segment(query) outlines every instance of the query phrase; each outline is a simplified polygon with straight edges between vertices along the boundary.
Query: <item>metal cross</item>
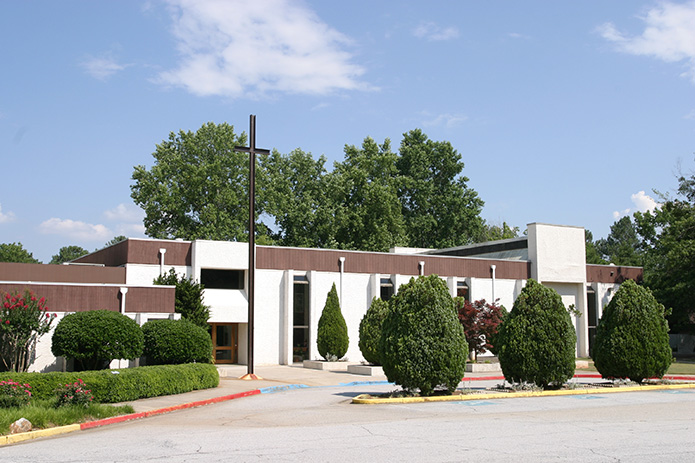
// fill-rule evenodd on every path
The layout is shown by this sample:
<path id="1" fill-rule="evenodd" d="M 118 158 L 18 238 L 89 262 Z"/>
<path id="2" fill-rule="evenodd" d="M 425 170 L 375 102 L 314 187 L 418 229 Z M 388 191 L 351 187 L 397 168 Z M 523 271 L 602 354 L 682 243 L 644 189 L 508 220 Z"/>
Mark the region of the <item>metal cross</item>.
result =
<path id="1" fill-rule="evenodd" d="M 254 373 L 254 301 L 255 279 L 255 175 L 256 153 L 263 154 L 269 154 L 270 150 L 256 148 L 255 130 L 256 122 L 256 115 L 250 115 L 250 124 L 249 147 L 244 147 L 236 146 L 235 150 L 241 152 L 246 152 L 250 154 L 249 167 L 249 249 L 248 289 L 247 291 L 248 299 L 248 348 L 247 375 L 242 379 L 259 379 Z"/>

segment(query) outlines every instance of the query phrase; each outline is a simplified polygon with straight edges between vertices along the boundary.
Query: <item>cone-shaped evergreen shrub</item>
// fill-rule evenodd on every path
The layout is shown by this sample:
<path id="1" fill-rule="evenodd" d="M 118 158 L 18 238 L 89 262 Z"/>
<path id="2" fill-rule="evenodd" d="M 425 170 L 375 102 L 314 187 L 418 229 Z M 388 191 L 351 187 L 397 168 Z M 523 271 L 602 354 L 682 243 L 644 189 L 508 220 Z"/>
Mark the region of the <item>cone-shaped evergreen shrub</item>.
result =
<path id="1" fill-rule="evenodd" d="M 360 323 L 359 328 L 359 347 L 363 356 L 367 362 L 376 365 L 381 365 L 379 350 L 379 343 L 381 335 L 381 328 L 384 320 L 388 312 L 388 303 L 381 299 L 375 297 Z"/>
<path id="2" fill-rule="evenodd" d="M 672 351 L 669 344 L 668 324 L 665 318 L 664 306 L 658 303 L 648 288 L 638 286 L 632 279 L 624 282 L 604 310 L 598 325 L 592 355 L 596 368 L 604 378 L 629 378 L 634 381 L 641 382 L 646 378 L 664 376 L 672 361 Z"/>
<path id="3" fill-rule="evenodd" d="M 576 334 L 569 314 L 557 292 L 540 284 L 530 278 L 516 300 L 511 311 L 501 324 L 497 337 L 499 362 L 506 380 L 512 383 L 534 383 L 539 386 L 561 385 L 573 376 L 575 368 L 575 356 Z"/>
<path id="4" fill-rule="evenodd" d="M 147 358 L 147 365 L 197 363 L 212 363 L 212 351 L 213 347 L 210 335 L 206 330 L 192 322 L 182 318 L 178 320 L 150 320 L 142 326 L 144 337 L 144 354 Z"/>
<path id="5" fill-rule="evenodd" d="M 318 323 L 317 344 L 319 353 L 325 360 L 341 359 L 346 353 L 348 348 L 349 342 L 347 327 L 345 320 L 341 312 L 340 306 L 335 284 L 333 284 L 332 288 L 328 293 L 325 305 Z"/>
<path id="6" fill-rule="evenodd" d="M 435 389 L 442 387 L 452 393 L 463 377 L 468 350 L 463 329 L 459 322 L 452 298 L 444 282 L 436 274 L 411 280 L 400 287 L 397 294 L 389 300 L 389 311 L 382 325 L 382 333 L 380 341 L 380 357 L 384 371 L 389 380 L 412 392 L 419 390 L 421 395 L 426 396 L 431 395 Z"/>

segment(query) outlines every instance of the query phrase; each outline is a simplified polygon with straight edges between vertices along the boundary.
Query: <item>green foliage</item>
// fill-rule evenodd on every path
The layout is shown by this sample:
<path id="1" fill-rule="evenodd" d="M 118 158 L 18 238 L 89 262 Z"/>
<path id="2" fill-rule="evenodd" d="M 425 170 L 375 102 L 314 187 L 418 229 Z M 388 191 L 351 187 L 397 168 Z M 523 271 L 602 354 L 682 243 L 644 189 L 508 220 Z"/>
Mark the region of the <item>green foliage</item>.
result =
<path id="1" fill-rule="evenodd" d="M 181 314 L 183 318 L 207 330 L 210 314 L 209 307 L 203 304 L 203 294 L 204 286 L 192 279 L 186 278 L 184 275 L 178 276 L 173 268 L 167 274 L 161 275 L 154 280 L 154 284 L 159 285 L 167 285 L 176 286 L 175 297 L 175 312 Z"/>
<path id="2" fill-rule="evenodd" d="M 589 230 L 585 230 L 585 246 L 586 264 L 605 265 L 609 263 L 605 261 L 600 252 L 597 248 L 596 242 L 594 242 L 592 232 Z"/>
<path id="3" fill-rule="evenodd" d="M 695 332 L 695 203 L 676 199 L 664 203 L 652 213 L 648 212 L 635 214 L 638 230 L 643 239 L 646 251 L 644 261 L 644 284 L 651 289 L 658 302 L 672 309 L 672 314 L 668 317 L 669 323 L 675 332 Z"/>
<path id="4" fill-rule="evenodd" d="M 332 288 L 328 293 L 325 305 L 318 323 L 317 344 L 319 353 L 325 360 L 338 360 L 342 358 L 348 350 L 349 342 L 347 327 L 345 320 L 341 312 L 338 296 L 335 284 L 333 284 Z"/>
<path id="5" fill-rule="evenodd" d="M 131 197 L 145 212 L 144 223 L 147 235 L 157 238 L 172 238 L 248 241 L 248 177 L 249 154 L 236 151 L 234 147 L 246 145 L 246 136 L 236 134 L 232 125 L 207 123 L 195 132 L 170 133 L 169 139 L 157 145 L 154 154 L 154 165 L 149 169 L 141 165 L 135 167 L 132 177 Z M 264 169 L 257 169 L 257 214 L 262 213 L 266 207 Z M 267 237 L 269 233 L 265 225 L 259 223 L 256 228 L 259 238 Z"/>
<path id="6" fill-rule="evenodd" d="M 604 239 L 597 240 L 595 244 L 596 248 L 606 261 L 619 266 L 641 266 L 643 263 L 643 254 L 641 250 L 641 240 L 639 236 L 635 225 L 629 216 L 624 216 L 618 220 L 611 226 L 609 235 Z"/>
<path id="7" fill-rule="evenodd" d="M 76 367 L 86 370 L 94 370 L 106 368 L 113 359 L 134 359 L 142 355 L 143 347 L 143 334 L 138 324 L 127 316 L 116 312 L 105 310 L 93 310 L 66 315 L 56 326 L 52 339 L 52 353 L 57 356 L 62 356 L 74 359 Z"/>
<path id="8" fill-rule="evenodd" d="M 85 255 L 89 253 L 88 251 L 83 248 L 79 246 L 72 245 L 70 246 L 61 247 L 58 254 L 52 256 L 52 258 L 49 264 L 60 264 L 71 261 Z"/>
<path id="9" fill-rule="evenodd" d="M 94 398 L 90 390 L 86 388 L 85 384 L 81 378 L 76 381 L 71 383 L 67 383 L 56 389 L 55 393 L 56 397 L 56 403 L 58 407 L 65 406 L 73 406 L 86 407 L 92 402 Z"/>
<path id="10" fill-rule="evenodd" d="M 195 364 L 147 366 L 135 368 L 76 372 L 22 373 L 0 373 L 0 380 L 11 380 L 32 385 L 32 397 L 39 399 L 53 399 L 56 389 L 82 379 L 94 397 L 94 401 L 101 403 L 116 403 L 166 395 L 177 394 L 202 389 L 217 387 L 219 383 L 219 375 L 215 365 L 197 363 Z"/>
<path id="11" fill-rule="evenodd" d="M 25 418 L 31 422 L 33 429 L 41 429 L 80 423 L 91 420 L 95 420 L 133 413 L 133 407 L 129 405 L 114 406 L 98 404 L 93 402 L 87 406 L 66 406 L 55 408 L 55 400 L 34 400 L 29 404 L 18 408 L 0 409 L 0 434 L 9 434 L 10 424 L 21 418 Z"/>
<path id="12" fill-rule="evenodd" d="M 426 248 L 447 248 L 471 243 L 484 233 L 483 221 L 480 215 L 484 203 L 478 196 L 476 191 L 467 186 L 468 178 L 460 175 L 464 167 L 461 157 L 448 141 L 436 142 L 429 139 L 421 130 L 417 129 L 404 134 L 396 164 L 400 181 L 398 195 L 401 202 L 408 246 Z"/>
<path id="13" fill-rule="evenodd" d="M 497 225 L 485 223 L 482 229 L 483 235 L 475 239 L 477 241 L 482 242 L 518 238 L 520 232 L 519 227 L 510 227 L 505 221 L 501 225 Z"/>
<path id="14" fill-rule="evenodd" d="M 431 395 L 436 388 L 442 387 L 452 393 L 463 377 L 468 348 L 462 326 L 458 320 L 453 301 L 444 282 L 436 274 L 411 280 L 399 288 L 398 293 L 389 300 L 389 311 L 382 325 L 382 334 L 380 340 L 380 356 L 384 371 L 389 380 L 412 392 L 419 390 L 421 395 L 426 396 Z"/>
<path id="15" fill-rule="evenodd" d="M 212 341 L 208 331 L 185 319 L 177 320 L 150 320 L 142 326 L 144 337 L 144 354 L 147 359 L 147 363 L 151 365 L 168 364 L 201 363 L 212 363 Z"/>
<path id="16" fill-rule="evenodd" d="M 0 262 L 29 263 L 42 263 L 33 257 L 32 253 L 26 250 L 21 243 L 0 243 Z"/>
<path id="17" fill-rule="evenodd" d="M 621 286 L 604 310 L 598 325 L 592 355 L 596 368 L 604 378 L 629 378 L 634 381 L 641 382 L 646 378 L 663 376 L 673 361 L 668 334 L 668 324 L 665 318 L 664 306 L 658 303 L 649 289 L 639 286 L 633 280 L 627 280 Z"/>
<path id="18" fill-rule="evenodd" d="M 569 314 L 557 292 L 540 284 L 530 278 L 516 300 L 511 311 L 501 325 L 497 339 L 499 347 L 498 356 L 505 379 L 511 383 L 534 383 L 539 386 L 560 385 L 572 377 L 575 369 L 575 357 L 576 333 Z"/>
<path id="19" fill-rule="evenodd" d="M 361 321 L 359 327 L 359 347 L 364 358 L 368 362 L 374 365 L 381 365 L 379 345 L 380 341 L 383 322 L 388 312 L 388 303 L 379 298 L 374 297 L 370 306 Z"/>
<path id="20" fill-rule="evenodd" d="M 123 241 L 127 240 L 127 237 L 123 235 L 118 235 L 113 238 L 107 242 L 105 243 L 104 247 L 108 247 L 116 244 Z"/>
<path id="21" fill-rule="evenodd" d="M 10 380 L 0 381 L 0 408 L 20 407 L 28 404 L 31 398 L 31 386 L 28 384 L 23 384 Z"/>
<path id="22" fill-rule="evenodd" d="M 378 145 L 372 138 L 366 137 L 360 149 L 352 145 L 345 147 L 345 157 L 343 163 L 336 163 L 333 171 L 328 178 L 328 189 L 333 198 L 335 221 L 335 238 L 339 248 L 367 250 L 385 252 L 391 247 L 404 245 L 406 241 L 404 223 L 397 189 L 398 185 L 396 163 L 397 155 L 392 152 L 388 138 L 382 145 Z"/>
<path id="23" fill-rule="evenodd" d="M 21 371 L 26 371 L 33 362 L 35 356 L 36 344 L 40 337 L 49 332 L 55 316 L 48 313 L 45 299 L 36 297 L 31 291 L 27 290 L 22 294 L 17 293 L 13 294 L 7 293 L 0 299 L 0 347 L 0 370 Z"/>

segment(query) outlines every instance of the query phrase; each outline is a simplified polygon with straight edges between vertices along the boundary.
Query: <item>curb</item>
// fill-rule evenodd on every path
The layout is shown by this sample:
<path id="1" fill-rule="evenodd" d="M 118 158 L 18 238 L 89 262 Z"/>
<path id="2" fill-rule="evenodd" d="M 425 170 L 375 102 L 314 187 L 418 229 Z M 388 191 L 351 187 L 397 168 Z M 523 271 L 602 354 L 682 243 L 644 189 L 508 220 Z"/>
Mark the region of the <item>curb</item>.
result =
<path id="1" fill-rule="evenodd" d="M 257 389 L 248 391 L 173 406 L 125 415 L 118 416 L 76 424 L 14 434 L 0 436 L 0 447 L 6 445 L 43 437 L 47 437 L 119 423 L 167 413 L 179 410 L 197 407 L 236 399 L 261 394 L 261 389 Z"/>
<path id="2" fill-rule="evenodd" d="M 641 392 L 678 389 L 695 389 L 695 383 L 688 384 L 658 385 L 633 386 L 629 386 L 617 388 L 597 388 L 572 390 L 538 391 L 527 391 L 508 393 L 485 393 L 451 396 L 413 397 L 389 398 L 370 398 L 365 395 L 360 395 L 352 399 L 352 403 L 357 404 L 395 404 L 412 403 L 435 402 L 455 402 L 480 400 L 501 399 L 536 397 L 559 396 L 584 395 L 630 392 Z"/>

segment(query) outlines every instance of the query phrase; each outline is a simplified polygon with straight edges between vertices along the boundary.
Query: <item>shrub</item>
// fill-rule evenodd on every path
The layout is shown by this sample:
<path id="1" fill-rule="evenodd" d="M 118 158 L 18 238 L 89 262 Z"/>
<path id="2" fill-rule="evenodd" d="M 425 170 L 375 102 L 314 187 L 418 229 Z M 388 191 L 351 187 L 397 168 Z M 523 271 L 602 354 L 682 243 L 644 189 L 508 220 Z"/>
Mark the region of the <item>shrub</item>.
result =
<path id="1" fill-rule="evenodd" d="M 135 368 L 77 372 L 21 373 L 0 373 L 0 380 L 13 380 L 17 382 L 31 384 L 32 398 L 53 400 L 57 388 L 82 379 L 85 387 L 91 391 L 95 402 L 104 403 L 115 403 L 187 392 L 195 390 L 217 387 L 219 383 L 219 375 L 217 369 L 213 364 L 195 364 L 146 366 Z"/>
<path id="2" fill-rule="evenodd" d="M 359 328 L 359 347 L 364 358 L 368 362 L 375 365 L 381 365 L 379 346 L 382 324 L 388 312 L 388 303 L 379 298 L 375 297 L 360 323 Z"/>
<path id="3" fill-rule="evenodd" d="M 212 339 L 206 330 L 185 319 L 177 320 L 153 320 L 146 323 L 142 326 L 144 337 L 144 354 L 149 365 L 196 363 L 212 363 Z"/>
<path id="4" fill-rule="evenodd" d="M 20 407 L 28 404 L 32 396 L 30 384 L 23 384 L 10 380 L 0 381 L 0 408 Z"/>
<path id="5" fill-rule="evenodd" d="M 57 325 L 52 338 L 52 351 L 54 355 L 73 358 L 77 369 L 88 370 L 105 369 L 113 359 L 134 359 L 142 355 L 143 347 L 143 332 L 135 321 L 120 313 L 106 310 L 92 310 L 94 311 L 79 312 L 67 315 Z"/>
<path id="6" fill-rule="evenodd" d="M 325 360 L 337 360 L 342 358 L 347 351 L 349 344 L 347 326 L 340 309 L 340 306 L 335 284 L 333 284 L 332 288 L 328 293 L 325 305 L 318 323 L 317 344 L 319 353 Z"/>
<path id="7" fill-rule="evenodd" d="M 407 391 L 412 392 L 419 390 L 421 395 L 431 395 L 437 387 L 443 387 L 452 393 L 463 377 L 468 349 L 463 330 L 458 320 L 452 299 L 444 282 L 436 274 L 416 279 L 412 278 L 409 283 L 401 286 L 397 294 L 390 299 L 388 313 L 383 323 L 380 341 L 380 356 L 385 374 L 391 382 L 398 384 Z"/>
<path id="8" fill-rule="evenodd" d="M 39 338 L 50 330 L 55 314 L 49 315 L 44 297 L 38 298 L 31 291 L 26 290 L 23 295 L 6 293 L 0 302 L 0 369 L 7 371 L 26 371 L 33 362 L 35 356 L 36 344 Z"/>
<path id="9" fill-rule="evenodd" d="M 82 379 L 79 379 L 72 383 L 67 383 L 56 389 L 55 393 L 57 400 L 56 404 L 58 407 L 62 406 L 77 405 L 75 406 L 87 407 L 93 400 L 93 396 L 90 389 L 86 389 L 85 384 Z"/>
<path id="10" fill-rule="evenodd" d="M 497 338 L 499 348 L 498 355 L 505 379 L 511 383 L 534 383 L 542 388 L 551 385 L 561 385 L 573 376 L 575 368 L 575 356 L 576 334 L 568 310 L 564 307 L 560 295 L 552 289 L 546 287 L 530 278 L 516 300 L 511 311 L 500 326 Z"/>
<path id="11" fill-rule="evenodd" d="M 634 381 L 641 382 L 646 378 L 664 376 L 672 361 L 672 352 L 669 344 L 668 327 L 664 306 L 658 303 L 649 289 L 639 286 L 631 279 L 623 283 L 604 310 L 598 325 L 592 355 L 596 368 L 604 378 L 629 378 Z"/>
<path id="12" fill-rule="evenodd" d="M 208 329 L 208 320 L 210 316 L 210 312 L 209 307 L 203 304 L 203 294 L 204 286 L 192 279 L 187 278 L 183 275 L 179 276 L 172 267 L 167 274 L 158 276 L 153 283 L 157 285 L 171 285 L 176 287 L 175 292 L 175 312 L 181 314 L 183 318 L 188 320 L 206 330 Z"/>
<path id="13" fill-rule="evenodd" d="M 470 351 L 477 360 L 477 354 L 481 354 L 488 350 L 491 351 L 496 350 L 494 341 L 503 318 L 506 313 L 506 309 L 495 302 L 491 304 L 482 299 L 472 303 L 461 297 L 455 297 L 454 301 L 459 320 L 463 327 L 465 335 Z"/>

